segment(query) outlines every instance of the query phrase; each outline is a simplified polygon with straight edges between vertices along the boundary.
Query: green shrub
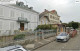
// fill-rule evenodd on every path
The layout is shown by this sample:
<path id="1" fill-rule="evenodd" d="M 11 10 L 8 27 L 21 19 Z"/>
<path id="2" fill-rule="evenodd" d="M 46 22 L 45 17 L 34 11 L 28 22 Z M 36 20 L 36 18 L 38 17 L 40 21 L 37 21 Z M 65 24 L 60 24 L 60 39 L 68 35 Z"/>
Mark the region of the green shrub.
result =
<path id="1" fill-rule="evenodd" d="M 34 30 L 39 30 L 39 29 L 43 30 L 47 30 L 56 29 L 58 28 L 51 26 L 53 25 L 47 24 L 49 25 L 44 24 L 46 25 L 38 25 L 36 29 Z"/>
<path id="2" fill-rule="evenodd" d="M 24 34 L 21 34 L 14 36 L 14 40 L 22 39 L 26 36 Z"/>

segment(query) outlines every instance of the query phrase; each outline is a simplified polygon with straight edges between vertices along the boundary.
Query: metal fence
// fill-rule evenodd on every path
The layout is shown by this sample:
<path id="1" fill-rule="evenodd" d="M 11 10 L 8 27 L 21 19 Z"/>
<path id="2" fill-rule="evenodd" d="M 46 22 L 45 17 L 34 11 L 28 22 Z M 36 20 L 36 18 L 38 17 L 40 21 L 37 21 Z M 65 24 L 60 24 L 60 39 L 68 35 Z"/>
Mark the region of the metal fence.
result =
<path id="1" fill-rule="evenodd" d="M 56 35 L 56 30 L 44 30 L 30 31 L 21 31 L 17 30 L 11 31 L 13 30 L 7 30 L 5 31 L 1 30 L 0 33 L 0 47 L 5 46 L 17 44 L 22 44 L 27 43 L 25 44 L 30 43 L 34 43 L 34 40 L 36 39 L 40 40 L 38 39 L 42 39 L 50 37 Z M 17 37 L 16 38 L 16 39 L 13 38 Z M 24 37 L 24 35 L 25 35 L 25 36 Z M 23 36 L 23 37 L 22 38 L 22 36 Z"/>
<path id="2" fill-rule="evenodd" d="M 35 35 L 37 39 L 43 39 L 48 38 L 54 36 L 55 36 L 57 31 L 55 30 L 40 30 L 36 31 L 37 33 Z"/>

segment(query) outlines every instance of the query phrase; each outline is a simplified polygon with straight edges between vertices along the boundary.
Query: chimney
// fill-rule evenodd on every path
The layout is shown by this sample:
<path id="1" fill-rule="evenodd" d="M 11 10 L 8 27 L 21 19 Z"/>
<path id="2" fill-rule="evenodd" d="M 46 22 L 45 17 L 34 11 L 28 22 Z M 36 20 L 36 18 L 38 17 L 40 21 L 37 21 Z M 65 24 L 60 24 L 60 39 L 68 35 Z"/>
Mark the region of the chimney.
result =
<path id="1" fill-rule="evenodd" d="M 19 6 L 24 6 L 24 3 L 22 2 L 18 3 L 21 5 Z"/>
<path id="2" fill-rule="evenodd" d="M 28 5 L 24 6 L 27 8 L 28 8 Z"/>
<path id="3" fill-rule="evenodd" d="M 25 5 L 24 8 L 27 9 L 28 9 L 28 5 Z"/>
<path id="4" fill-rule="evenodd" d="M 18 2 L 17 0 L 16 5 L 24 7 L 24 3 L 22 2 Z"/>
<path id="5" fill-rule="evenodd" d="M 45 9 L 45 12 L 49 10 Z"/>
<path id="6" fill-rule="evenodd" d="M 30 7 L 31 10 L 33 10 L 33 7 Z"/>
<path id="7" fill-rule="evenodd" d="M 19 5 L 19 3 L 20 2 L 16 1 L 16 5 Z"/>

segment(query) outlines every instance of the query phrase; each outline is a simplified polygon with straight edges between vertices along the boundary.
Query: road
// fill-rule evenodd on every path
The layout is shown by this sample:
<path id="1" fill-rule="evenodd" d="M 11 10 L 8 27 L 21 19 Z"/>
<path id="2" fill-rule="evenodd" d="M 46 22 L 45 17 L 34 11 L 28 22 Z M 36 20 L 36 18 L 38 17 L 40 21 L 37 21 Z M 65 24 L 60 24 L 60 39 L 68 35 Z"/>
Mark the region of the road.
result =
<path id="1" fill-rule="evenodd" d="M 71 39 L 67 42 L 63 43 L 54 41 L 42 47 L 35 50 L 33 51 L 37 51 L 48 50 L 50 51 L 51 49 L 51 51 L 56 50 L 76 50 L 74 51 L 79 50 L 80 50 L 80 32 L 78 32 L 78 34 L 73 38 L 69 38 Z"/>

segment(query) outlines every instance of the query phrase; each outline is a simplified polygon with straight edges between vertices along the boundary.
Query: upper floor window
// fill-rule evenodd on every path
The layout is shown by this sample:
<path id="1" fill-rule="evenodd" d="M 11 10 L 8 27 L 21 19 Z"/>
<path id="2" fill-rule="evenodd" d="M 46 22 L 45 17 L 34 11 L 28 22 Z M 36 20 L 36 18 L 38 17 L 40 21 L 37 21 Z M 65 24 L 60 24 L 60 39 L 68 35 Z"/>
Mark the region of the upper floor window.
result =
<path id="1" fill-rule="evenodd" d="M 46 24 L 48 24 L 48 21 L 46 19 Z"/>
<path id="2" fill-rule="evenodd" d="M 3 16 L 3 8 L 0 8 L 0 16 Z"/>
<path id="3" fill-rule="evenodd" d="M 21 17 L 24 17 L 24 13 L 21 13 Z"/>
<path id="4" fill-rule="evenodd" d="M 9 16 L 14 17 L 15 13 L 14 15 L 14 11 L 11 11 L 11 15 Z"/>
<path id="5" fill-rule="evenodd" d="M 50 16 L 51 20 L 53 18 L 51 14 Z"/>
<path id="6" fill-rule="evenodd" d="M 0 23 L 0 31 L 2 28 L 3 22 L 1 20 Z"/>

